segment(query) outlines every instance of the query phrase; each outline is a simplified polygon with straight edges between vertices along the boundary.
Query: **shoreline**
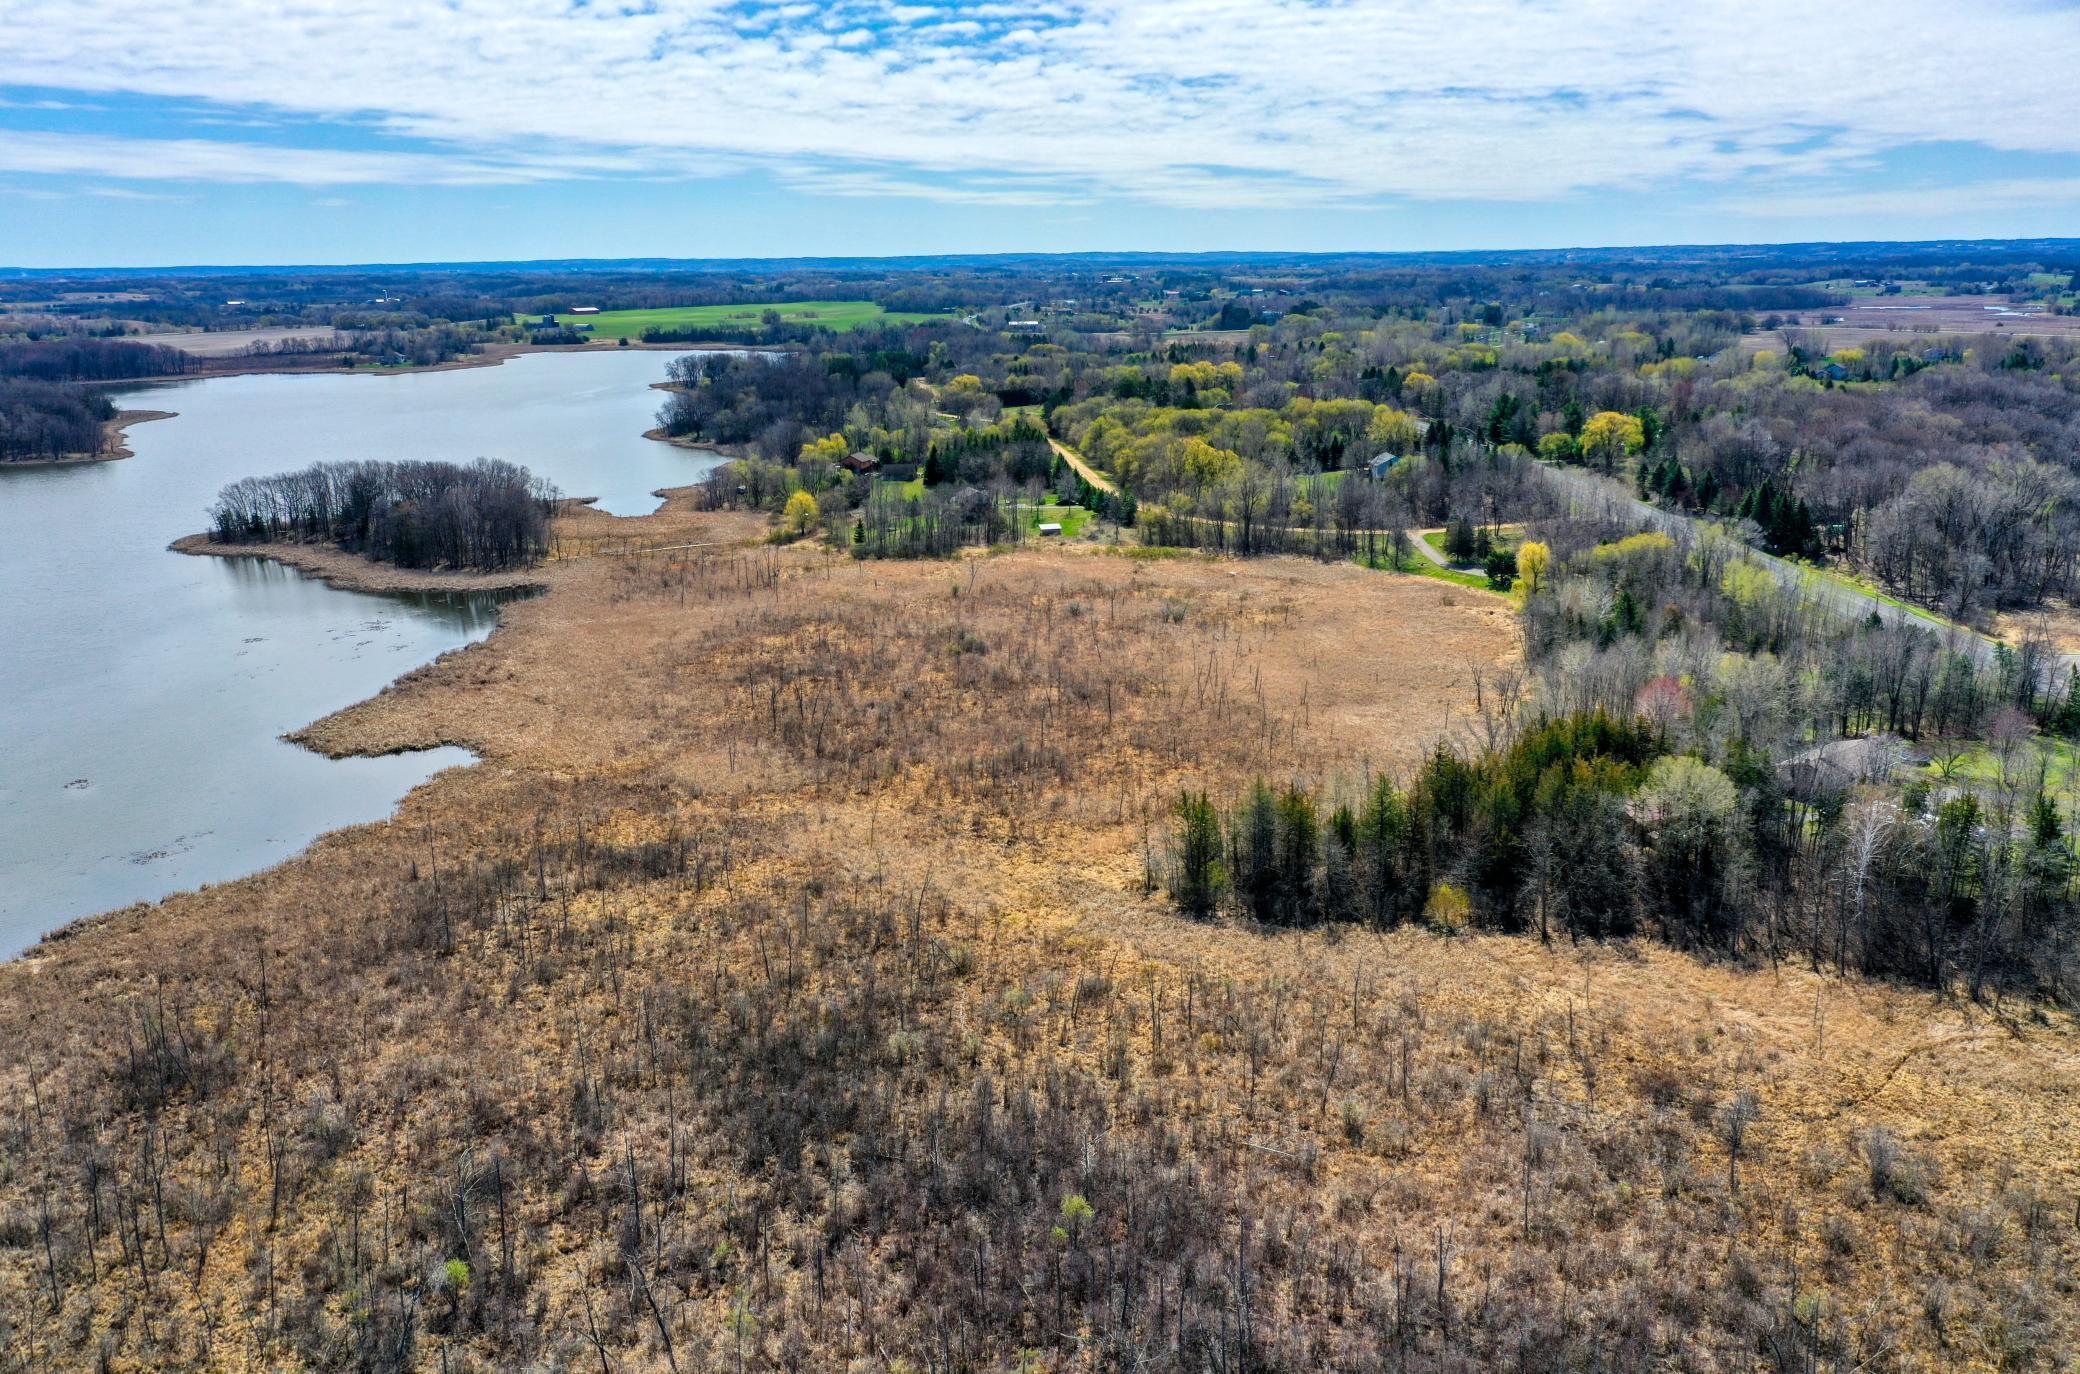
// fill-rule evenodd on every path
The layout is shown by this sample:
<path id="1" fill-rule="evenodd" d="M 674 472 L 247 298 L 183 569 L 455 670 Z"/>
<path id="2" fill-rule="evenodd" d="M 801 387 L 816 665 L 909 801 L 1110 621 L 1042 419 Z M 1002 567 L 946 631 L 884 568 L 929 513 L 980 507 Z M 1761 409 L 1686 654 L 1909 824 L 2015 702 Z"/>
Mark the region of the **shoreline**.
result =
<path id="1" fill-rule="evenodd" d="M 748 449 L 747 445 L 724 445 L 711 442 L 695 440 L 685 436 L 672 436 L 665 433 L 661 426 L 642 431 L 641 438 L 685 449 L 712 453 L 727 461 L 735 461 L 747 456 L 746 452 L 734 451 Z"/>
<path id="2" fill-rule="evenodd" d="M 178 376 L 135 379 L 140 383 L 169 382 L 250 375 L 347 375 L 402 376 L 501 365 L 512 358 L 534 354 L 561 354 L 639 351 L 688 352 L 792 351 L 793 346 L 726 343 L 631 343 L 624 348 L 617 344 L 593 343 L 557 345 L 522 343 L 491 343 L 472 353 L 433 364 L 400 367 L 324 365 L 296 366 L 287 361 L 298 358 L 337 359 L 338 354 L 292 354 L 251 357 L 229 354 L 223 359 L 191 354 L 200 367 Z M 209 366 L 218 361 L 231 362 L 233 366 Z M 138 341 L 150 343 L 152 336 L 138 336 Z"/>
<path id="3" fill-rule="evenodd" d="M 205 532 L 179 538 L 167 546 L 170 551 L 192 556 L 232 558 L 252 557 L 268 559 L 294 569 L 338 590 L 371 594 L 470 592 L 546 592 L 552 584 L 545 565 L 507 572 L 472 572 L 451 570 L 399 568 L 326 544 L 256 543 L 218 543 Z"/>
<path id="4" fill-rule="evenodd" d="M 401 569 L 325 544 L 216 543 L 203 531 L 169 542 L 167 551 L 194 557 L 267 559 L 337 590 L 374 596 L 461 593 L 514 593 L 518 600 L 546 596 L 563 577 L 593 561 L 586 536 L 599 521 L 615 524 L 655 522 L 664 517 L 675 527 L 693 512 L 680 501 L 693 487 L 659 488 L 660 508 L 644 515 L 616 516 L 595 509 L 596 496 L 563 497 L 558 504 L 557 521 L 571 522 L 578 552 L 525 570 L 494 573 Z M 508 628 L 502 604 L 492 630 L 482 639 L 444 653 L 391 679 L 373 694 L 279 736 L 326 759 L 373 758 L 445 747 L 465 749 L 475 765 L 487 757 L 485 745 L 451 730 L 417 740 L 367 728 L 370 717 L 453 658 L 481 648 Z M 197 898 L 215 886 L 264 880 L 347 835 L 388 821 L 352 824 L 319 833 L 293 855 L 236 877 L 81 916 L 45 931 L 19 953 L 0 961 L 0 969 L 32 963 L 53 945 L 130 915 Z M 343 368 L 317 369 L 256 367 L 141 380 L 144 385 L 206 379 L 214 376 L 311 373 L 348 374 L 375 369 Z M 412 371 L 450 370 L 465 366 L 495 366 L 526 352 L 576 352 L 591 345 L 552 347 L 511 346 L 494 354 Z M 177 417 L 176 410 L 125 409 L 107 424 L 112 435 L 134 424 Z M 120 452 L 0 467 L 50 467 L 109 461 L 134 456 L 125 445 Z M 697 450 L 711 446 L 646 431 L 644 437 Z M 400 811 L 428 783 L 422 783 L 396 799 Z M 730 525 L 728 518 L 701 511 L 693 519 Z M 653 351 L 688 351 L 685 346 L 653 346 Z"/>
<path id="5" fill-rule="evenodd" d="M 178 411 L 139 409 L 118 411 L 114 417 L 103 424 L 103 447 L 94 454 L 70 454 L 51 459 L 17 460 L 0 463 L 0 469 L 36 469 L 81 466 L 122 460 L 135 456 L 128 444 L 127 430 L 130 426 L 177 417 Z"/>
<path id="6" fill-rule="evenodd" d="M 129 445 L 127 432 L 131 426 L 177 417 L 178 412 L 167 410 L 142 409 L 121 411 L 107 424 L 107 438 L 115 444 L 107 456 L 107 460 L 119 460 L 135 456 Z"/>

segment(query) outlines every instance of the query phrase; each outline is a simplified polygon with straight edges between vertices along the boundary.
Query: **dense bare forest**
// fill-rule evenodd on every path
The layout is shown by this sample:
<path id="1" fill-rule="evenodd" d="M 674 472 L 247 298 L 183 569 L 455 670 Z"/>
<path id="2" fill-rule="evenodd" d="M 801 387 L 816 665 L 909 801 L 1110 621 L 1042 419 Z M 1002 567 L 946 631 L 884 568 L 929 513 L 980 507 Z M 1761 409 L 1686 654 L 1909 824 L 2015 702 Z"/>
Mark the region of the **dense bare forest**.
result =
<path id="1" fill-rule="evenodd" d="M 116 416 L 114 407 L 88 383 L 120 381 L 180 374 L 188 369 L 189 357 L 177 350 L 137 343 L 83 338 L 0 345 L 0 461 L 47 461 L 97 455 L 105 449 L 105 424 Z"/>
<path id="2" fill-rule="evenodd" d="M 243 479 L 224 488 L 210 514 L 211 537 L 219 543 L 328 542 L 379 561 L 407 568 L 504 569 L 537 563 L 549 550 L 549 518 L 558 496 L 554 489 L 514 464 L 481 458 L 468 466 L 436 461 L 319 463 L 297 472 Z"/>
<path id="3" fill-rule="evenodd" d="M 191 369 L 191 358 L 179 349 L 130 341 L 75 338 L 0 346 L 0 377 L 28 378 L 50 382 L 107 382 L 179 375 Z"/>
<path id="4" fill-rule="evenodd" d="M 104 426 L 117 413 L 106 397 L 87 387 L 0 376 L 0 461 L 42 461 L 96 454 L 104 447 Z"/>

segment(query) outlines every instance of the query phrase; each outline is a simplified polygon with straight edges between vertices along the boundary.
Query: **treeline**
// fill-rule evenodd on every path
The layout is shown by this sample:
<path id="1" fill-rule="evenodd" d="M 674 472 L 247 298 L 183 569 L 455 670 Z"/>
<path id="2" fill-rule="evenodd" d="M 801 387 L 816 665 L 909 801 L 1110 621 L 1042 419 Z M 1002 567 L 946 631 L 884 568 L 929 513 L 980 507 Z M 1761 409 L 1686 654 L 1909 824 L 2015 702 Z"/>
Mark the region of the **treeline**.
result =
<path id="1" fill-rule="evenodd" d="M 833 369 L 803 355 L 748 356 L 704 352 L 675 358 L 668 369 L 674 387 L 657 415 L 659 426 L 667 435 L 727 444 L 755 444 L 768 459 L 790 460 L 806 439 L 841 428 L 851 407 L 863 401 L 863 391 L 897 389 L 893 378 L 883 378 L 876 388 L 865 388 L 850 370 Z M 929 412 L 917 421 L 929 430 Z"/>
<path id="2" fill-rule="evenodd" d="M 317 463 L 299 472 L 243 479 L 225 486 L 210 513 L 212 540 L 225 543 L 331 542 L 371 558 L 409 568 L 505 569 L 537 563 L 550 549 L 549 520 L 558 496 L 555 488 L 518 465 L 480 458 L 470 465 L 426 461 Z"/>
<path id="3" fill-rule="evenodd" d="M 83 385 L 45 382 L 14 377 L 0 377 L 0 461 L 45 461 L 100 452 L 104 444 L 104 425 L 115 417 L 116 409 L 103 393 Z"/>
<path id="4" fill-rule="evenodd" d="M 1515 521 L 1552 515 L 1557 506 L 1533 459 L 1519 452 L 1458 443 L 1443 452 L 1411 455 L 1377 478 L 1358 472 L 1307 474 L 1287 465 L 1229 465 L 1212 480 L 1173 488 L 1165 499 L 1138 505 L 1138 525 L 1145 543 L 1207 549 L 1247 556 L 1289 554 L 1337 560 L 1354 558 L 1371 566 L 1404 567 L 1414 555 L 1406 531 L 1432 525 L 1487 528 L 1498 518 Z"/>
<path id="5" fill-rule="evenodd" d="M 105 424 L 114 418 L 116 409 L 103 393 L 89 384 L 184 374 L 194 361 L 179 349 L 118 340 L 82 337 L 0 345 L 0 461 L 46 461 L 101 453 L 106 444 Z"/>
<path id="6" fill-rule="evenodd" d="M 50 382 L 104 382 L 186 374 L 192 367 L 193 358 L 177 348 L 106 339 L 74 338 L 30 343 L 0 345 L 0 377 L 30 378 Z"/>
<path id="7" fill-rule="evenodd" d="M 1840 555 L 1898 595 L 1963 619 L 2080 595 L 2080 477 L 2072 456 L 2080 450 L 2080 411 L 2071 377 L 2080 354 L 2062 340 L 1904 337 L 1828 352 L 1816 338 L 1788 333 L 1782 354 L 1765 353 L 1748 369 L 1700 368 L 1665 391 L 1658 412 L 1664 430 L 1639 458 L 1640 487 L 1673 507 L 1753 521 L 1756 541 L 1776 551 Z"/>
<path id="8" fill-rule="evenodd" d="M 827 326 L 782 320 L 776 311 L 768 310 L 760 323 L 731 326 L 648 326 L 642 331 L 641 340 L 648 343 L 741 343 L 755 345 L 805 344 L 829 337 L 833 332 Z"/>
<path id="9" fill-rule="evenodd" d="M 1900 802 L 1777 770 L 1739 752 L 1724 769 L 1670 748 L 1666 734 L 1649 722 L 1596 712 L 1542 720 L 1508 743 L 1467 755 L 1440 748 L 1404 789 L 1380 776 L 1353 797 L 1296 786 L 1277 792 L 1262 782 L 1224 809 L 1201 793 L 1180 800 L 1168 887 L 1181 911 L 1203 919 L 1223 912 L 1281 927 L 1354 922 L 1383 927 L 1421 920 L 1446 935 L 1471 927 L 1578 940 L 1651 935 L 1679 948 L 1963 988 L 1976 998 L 2010 990 L 2069 1000 L 2080 993 L 2080 904 L 2073 848 L 2057 808 L 2039 791 L 1993 806 L 1969 791 L 1943 796 L 1919 787 Z"/>
<path id="10" fill-rule="evenodd" d="M 942 415 L 950 413 L 965 427 L 997 424 L 1012 391 L 1032 384 L 1029 371 L 1015 388 L 987 375 L 1002 368 L 991 361 L 1005 345 L 1002 337 L 971 328 L 935 324 L 870 328 L 819 336 L 819 354 L 801 350 L 752 354 L 690 353 L 674 359 L 668 368 L 674 389 L 658 414 L 659 427 L 669 434 L 719 443 L 751 445 L 769 461 L 789 462 L 805 443 L 842 431 L 855 448 L 899 463 L 924 463 L 936 439 L 944 440 Z"/>
<path id="11" fill-rule="evenodd" d="M 1017 544 L 1026 532 L 1018 506 L 1001 492 L 991 493 L 972 486 L 955 490 L 928 489 L 919 497 L 903 497 L 891 484 L 875 484 L 856 514 L 850 545 L 856 557 L 897 558 L 949 557 L 963 547 Z"/>
<path id="12" fill-rule="evenodd" d="M 967 547 L 1019 544 L 1032 533 L 1034 505 L 1043 500 L 1080 505 L 1121 526 L 1134 523 L 1133 500 L 1094 489 L 1058 460 L 1015 483 L 1000 465 L 968 484 L 950 479 L 933 484 L 886 480 L 873 473 L 852 471 L 835 460 L 848 452 L 841 435 L 807 445 L 794 464 L 781 464 L 758 458 L 735 460 L 716 469 L 702 486 L 700 500 L 709 509 L 753 509 L 779 517 L 778 538 L 798 538 L 821 530 L 835 547 L 845 547 L 860 558 L 946 558 Z M 1001 451 L 984 445 L 978 453 L 996 453 L 1001 463 Z"/>
<path id="13" fill-rule="evenodd" d="M 358 361 L 390 366 L 428 366 L 472 354 L 484 336 L 480 330 L 469 326 L 438 325 L 421 328 L 401 328 L 370 330 L 348 336 L 348 364 Z"/>
<path id="14" fill-rule="evenodd" d="M 1527 583 L 1523 608 L 1526 657 L 1542 699 L 1563 712 L 1600 708 L 1620 714 L 1643 708 L 1680 731 L 1683 742 L 1725 751 L 1736 742 L 1774 758 L 1840 738 L 1887 732 L 1913 739 L 1976 736 L 2005 708 L 2049 722 L 2065 710 L 2066 687 L 2048 643 L 2036 635 L 1988 650 L 1914 626 L 1843 613 L 1812 588 L 1785 579 L 1749 557 L 1735 540 L 1711 530 L 1686 547 L 1662 532 L 1628 533 L 1622 520 L 1583 516 L 1535 523 L 1530 530 L 1547 566 Z"/>

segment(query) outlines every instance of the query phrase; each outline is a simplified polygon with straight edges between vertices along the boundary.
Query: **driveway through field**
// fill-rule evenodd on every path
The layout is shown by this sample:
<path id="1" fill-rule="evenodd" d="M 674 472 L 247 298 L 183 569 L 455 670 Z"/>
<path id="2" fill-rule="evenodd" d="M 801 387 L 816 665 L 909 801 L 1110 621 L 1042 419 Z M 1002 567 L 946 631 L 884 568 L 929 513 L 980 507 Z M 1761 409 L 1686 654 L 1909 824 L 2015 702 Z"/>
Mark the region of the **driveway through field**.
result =
<path id="1" fill-rule="evenodd" d="M 1450 571 L 1461 571 L 1447 559 L 1446 555 L 1431 544 L 1425 536 L 1430 533 L 1442 532 L 1441 526 L 1439 529 L 1410 531 L 1409 544 L 1415 552 L 1438 567 Z"/>
<path id="2" fill-rule="evenodd" d="M 1119 488 L 1113 480 L 1101 474 L 1080 455 L 1060 441 L 1050 437 L 1048 441 L 1052 449 L 1086 481 L 1099 490 L 1114 495 L 1119 494 Z"/>

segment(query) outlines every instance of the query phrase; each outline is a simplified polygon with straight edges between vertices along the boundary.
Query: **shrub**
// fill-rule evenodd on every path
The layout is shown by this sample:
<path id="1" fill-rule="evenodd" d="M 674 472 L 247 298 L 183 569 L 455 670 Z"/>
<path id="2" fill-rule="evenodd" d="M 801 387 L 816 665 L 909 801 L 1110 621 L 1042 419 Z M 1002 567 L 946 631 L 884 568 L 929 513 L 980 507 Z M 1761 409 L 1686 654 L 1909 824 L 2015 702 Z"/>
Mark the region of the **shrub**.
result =
<path id="1" fill-rule="evenodd" d="M 1449 882 L 1440 881 L 1434 885 L 1424 908 L 1424 920 L 1437 934 L 1456 935 L 1465 930 L 1471 919 L 1471 902 L 1465 891 Z"/>

